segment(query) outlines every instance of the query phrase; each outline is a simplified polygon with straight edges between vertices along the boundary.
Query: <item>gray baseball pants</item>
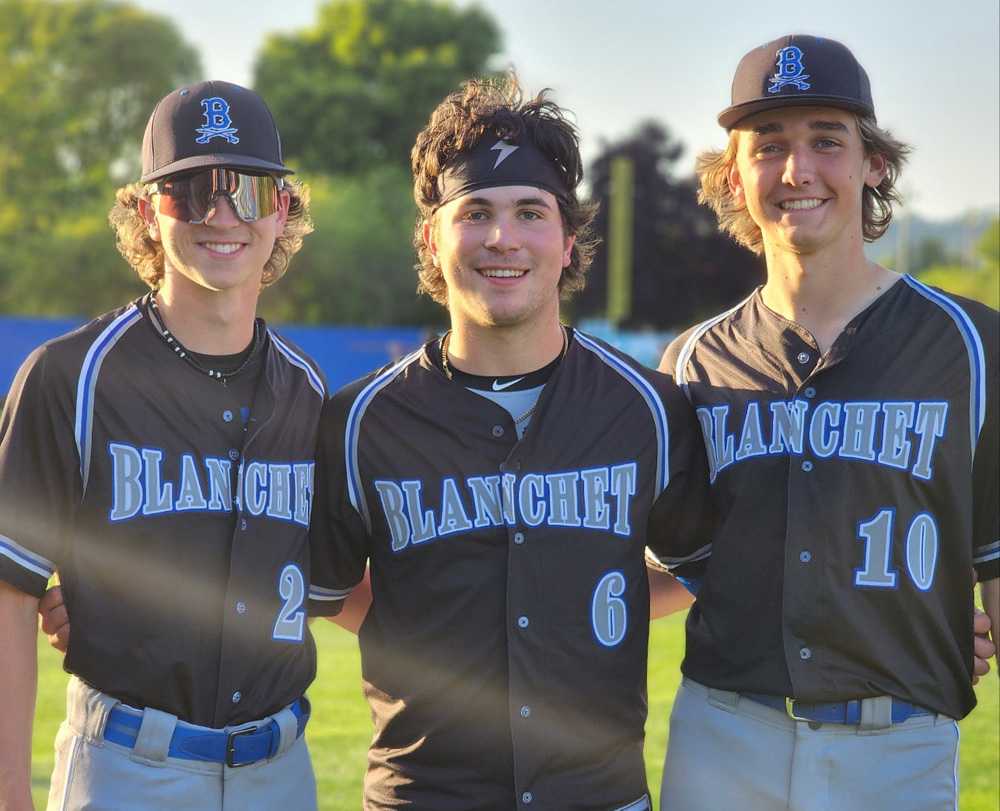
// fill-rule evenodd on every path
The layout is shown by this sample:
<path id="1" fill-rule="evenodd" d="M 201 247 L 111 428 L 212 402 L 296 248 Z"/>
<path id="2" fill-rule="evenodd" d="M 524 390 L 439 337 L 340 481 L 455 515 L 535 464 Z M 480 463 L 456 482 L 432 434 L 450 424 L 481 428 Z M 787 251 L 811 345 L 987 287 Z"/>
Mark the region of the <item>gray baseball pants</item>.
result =
<path id="1" fill-rule="evenodd" d="M 296 717 L 287 709 L 271 716 L 278 724 L 282 734 L 277 754 L 271 759 L 232 769 L 222 764 L 169 757 L 167 751 L 177 717 L 156 711 L 144 713 L 135 748 L 128 748 L 103 739 L 103 732 L 109 713 L 118 701 L 93 689 L 74 677 L 70 681 L 67 692 L 67 718 L 60 727 L 56 740 L 56 758 L 47 807 L 48 811 L 253 811 L 316 811 L 317 805 L 315 780 L 304 736 L 296 739 Z"/>
<path id="2" fill-rule="evenodd" d="M 868 728 L 852 725 L 795 721 L 785 713 L 728 691 L 711 689 L 685 678 L 679 690 L 673 707 L 661 795 L 661 811 L 881 811 L 957 811 L 959 731 L 955 720 L 939 715 L 914 716 L 901 723 Z"/>

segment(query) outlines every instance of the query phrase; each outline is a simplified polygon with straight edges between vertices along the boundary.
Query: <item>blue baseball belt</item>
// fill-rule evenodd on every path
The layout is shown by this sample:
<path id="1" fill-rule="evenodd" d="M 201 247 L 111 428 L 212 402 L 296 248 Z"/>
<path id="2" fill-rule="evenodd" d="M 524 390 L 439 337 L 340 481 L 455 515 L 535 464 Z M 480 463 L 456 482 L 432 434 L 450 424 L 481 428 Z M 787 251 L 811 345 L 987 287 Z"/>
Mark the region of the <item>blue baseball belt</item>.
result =
<path id="1" fill-rule="evenodd" d="M 851 725 L 861 724 L 863 698 L 839 702 L 807 702 L 779 696 L 754 693 L 739 693 L 742 697 L 786 713 L 793 720 Z M 933 711 L 896 698 L 891 698 L 891 723 L 896 724 L 901 723 L 912 717 L 918 716 L 933 715 Z"/>
<path id="2" fill-rule="evenodd" d="M 272 718 L 259 722 L 242 725 L 231 730 L 218 730 L 177 722 L 172 735 L 167 754 L 171 757 L 196 761 L 220 763 L 230 767 L 244 766 L 275 756 L 280 744 L 280 727 Z M 110 711 L 104 732 L 104 740 L 134 749 L 142 722 L 143 712 L 119 703 Z M 307 699 L 301 698 L 289 706 L 297 721 L 296 739 L 303 734 L 310 715 L 310 706 Z"/>

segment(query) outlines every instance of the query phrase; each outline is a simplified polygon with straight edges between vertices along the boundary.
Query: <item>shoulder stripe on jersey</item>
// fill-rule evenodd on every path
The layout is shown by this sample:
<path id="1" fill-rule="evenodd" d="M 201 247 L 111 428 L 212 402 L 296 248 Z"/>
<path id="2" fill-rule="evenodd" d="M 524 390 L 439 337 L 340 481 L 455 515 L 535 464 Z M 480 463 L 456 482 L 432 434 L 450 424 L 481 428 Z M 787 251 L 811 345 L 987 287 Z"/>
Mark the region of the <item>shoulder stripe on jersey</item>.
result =
<path id="1" fill-rule="evenodd" d="M 669 464 L 669 428 L 666 410 L 656 390 L 639 372 L 613 354 L 609 352 L 587 336 L 574 329 L 573 336 L 586 349 L 593 353 L 623 377 L 640 393 L 651 412 L 656 431 L 658 455 L 656 482 L 658 486 L 654 494 L 654 501 L 668 486 L 670 477 Z"/>
<path id="2" fill-rule="evenodd" d="M 712 553 L 712 543 L 709 543 L 696 550 L 688 555 L 680 557 L 673 557 L 661 556 L 651 552 L 654 557 L 654 559 L 671 570 L 681 565 L 698 561 L 710 557 Z"/>
<path id="3" fill-rule="evenodd" d="M 80 466 L 82 492 L 86 491 L 89 475 L 93 423 L 94 395 L 101 366 L 107 355 L 128 329 L 142 318 L 140 310 L 133 303 L 106 327 L 91 345 L 85 357 L 81 370 L 77 388 L 75 424 L 75 434 Z"/>
<path id="4" fill-rule="evenodd" d="M 351 593 L 352 589 L 332 589 L 310 584 L 309 590 L 309 599 L 316 601 L 336 601 L 344 599 Z"/>
<path id="5" fill-rule="evenodd" d="M 286 358 L 291 364 L 305 371 L 309 382 L 313 389 L 322 397 L 326 398 L 326 389 L 321 378 L 309 362 L 285 343 L 280 337 L 275 334 L 272 330 L 268 329 L 269 335 L 275 346 Z"/>
<path id="6" fill-rule="evenodd" d="M 350 410 L 345 431 L 345 462 L 347 474 L 348 493 L 351 503 L 362 518 L 367 530 L 371 533 L 371 521 L 364 495 L 358 460 L 358 448 L 360 436 L 360 426 L 365 411 L 377 393 L 387 385 L 407 367 L 421 356 L 423 349 L 421 348 L 408 355 L 370 382 L 356 398 Z"/>
<path id="7" fill-rule="evenodd" d="M 986 364 L 984 348 L 978 331 L 968 314 L 953 300 L 906 274 L 903 279 L 910 287 L 945 311 L 955 323 L 965 343 L 969 357 L 970 379 L 970 398 L 969 413 L 971 449 L 971 456 L 974 461 L 977 442 L 985 421 L 986 401 Z"/>
<path id="8" fill-rule="evenodd" d="M 755 295 L 756 291 L 745 299 L 730 309 L 719 314 L 697 325 L 688 338 L 677 357 L 674 373 L 675 381 L 682 389 L 690 401 L 686 373 L 686 368 L 697 342 L 712 327 L 741 308 Z"/>
<path id="9" fill-rule="evenodd" d="M 54 564 L 43 557 L 24 548 L 6 536 L 0 535 L 0 555 L 6 557 L 23 568 L 28 570 L 48 580 L 52 575 L 55 569 Z"/>
<path id="10" fill-rule="evenodd" d="M 973 560 L 974 563 L 983 563 L 994 560 L 1000 559 L 1000 541 L 991 544 L 975 548 Z"/>

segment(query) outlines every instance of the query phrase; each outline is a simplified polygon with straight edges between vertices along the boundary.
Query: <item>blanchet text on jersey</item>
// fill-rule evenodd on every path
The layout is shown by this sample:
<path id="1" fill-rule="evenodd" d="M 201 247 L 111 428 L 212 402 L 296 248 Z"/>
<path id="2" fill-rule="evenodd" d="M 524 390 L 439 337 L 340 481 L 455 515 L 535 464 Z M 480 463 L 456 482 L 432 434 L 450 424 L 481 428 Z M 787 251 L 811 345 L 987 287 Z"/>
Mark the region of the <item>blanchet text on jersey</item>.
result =
<path id="1" fill-rule="evenodd" d="M 750 458 L 767 455 L 803 454 L 806 444 L 816 458 L 838 457 L 870 462 L 910 472 L 917 479 L 930 480 L 933 476 L 933 456 L 937 441 L 945 435 L 948 403 L 939 401 L 849 402 L 796 400 L 748 401 L 738 425 L 730 425 L 730 404 L 697 407 L 697 415 L 709 449 L 710 474 L 713 481 L 724 468 Z M 769 422 L 769 431 L 765 432 L 764 425 Z"/>
<path id="2" fill-rule="evenodd" d="M 169 481 L 164 471 L 164 451 L 154 448 L 138 448 L 122 443 L 109 443 L 108 450 L 113 462 L 113 502 L 108 518 L 114 522 L 174 512 L 232 512 L 234 504 L 251 515 L 293 522 L 305 526 L 309 525 L 314 484 L 315 463 L 311 461 L 273 462 L 239 460 L 238 468 L 233 469 L 234 459 L 205 457 L 198 462 L 192 453 L 181 454 L 177 481 Z M 236 493 L 232 493 L 234 471 L 236 475 Z"/>
<path id="3" fill-rule="evenodd" d="M 630 462 L 609 466 L 552 473 L 505 474 L 467 477 L 460 488 L 459 480 L 450 477 L 442 479 L 440 503 L 436 508 L 425 508 L 422 480 L 374 481 L 391 534 L 393 551 L 398 552 L 410 545 L 421 544 L 441 536 L 456 534 L 483 527 L 522 524 L 533 527 L 543 524 L 613 532 L 626 537 L 631 535 L 630 504 L 636 490 L 637 463 Z M 465 499 L 459 489 L 465 489 Z"/>

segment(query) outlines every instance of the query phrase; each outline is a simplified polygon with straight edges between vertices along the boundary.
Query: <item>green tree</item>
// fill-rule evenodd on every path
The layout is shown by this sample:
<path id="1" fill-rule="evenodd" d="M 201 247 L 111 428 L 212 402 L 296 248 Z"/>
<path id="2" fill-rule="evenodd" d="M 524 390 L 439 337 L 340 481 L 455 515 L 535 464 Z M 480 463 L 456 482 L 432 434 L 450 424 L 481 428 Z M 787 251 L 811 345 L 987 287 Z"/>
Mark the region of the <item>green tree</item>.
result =
<path id="1" fill-rule="evenodd" d="M 927 237 L 919 242 L 910 259 L 909 268 L 911 273 L 918 274 L 924 270 L 936 266 L 954 264 L 958 264 L 959 257 L 949 252 L 943 240 L 937 237 Z"/>
<path id="2" fill-rule="evenodd" d="M 0 0 L 0 157 L 0 311 L 36 314 L 95 313 L 119 301 L 125 292 L 138 289 L 135 278 L 118 257 L 106 220 L 116 186 L 139 175 L 141 137 L 146 119 L 157 99 L 200 72 L 198 56 L 169 21 L 127 4 L 110 0 Z"/>
<path id="3" fill-rule="evenodd" d="M 962 296 L 980 301 L 996 309 L 1000 307 L 1000 218 L 996 218 L 988 229 L 984 232 L 976 246 L 977 263 L 971 267 L 954 264 L 945 264 L 933 266 L 920 273 L 920 278 L 924 282 Z"/>
<path id="4" fill-rule="evenodd" d="M 501 33 L 490 15 L 476 7 L 458 8 L 439 0 L 333 0 L 320 7 L 318 21 L 310 28 L 290 34 L 271 34 L 256 62 L 254 87 L 266 98 L 281 126 L 285 153 L 307 172 L 356 175 L 387 164 L 406 166 L 414 138 L 436 104 L 465 79 L 485 73 L 490 59 L 501 49 Z"/>
<path id="5" fill-rule="evenodd" d="M 302 250 L 293 260 L 288 276 L 263 294 L 261 311 L 269 320 L 305 323 L 334 323 L 368 325 L 444 323 L 444 310 L 425 296 L 416 296 L 415 254 L 410 241 L 415 218 L 408 170 L 395 166 L 385 166 L 356 177 L 307 177 L 312 194 L 311 210 L 316 230 L 305 241 Z"/>

